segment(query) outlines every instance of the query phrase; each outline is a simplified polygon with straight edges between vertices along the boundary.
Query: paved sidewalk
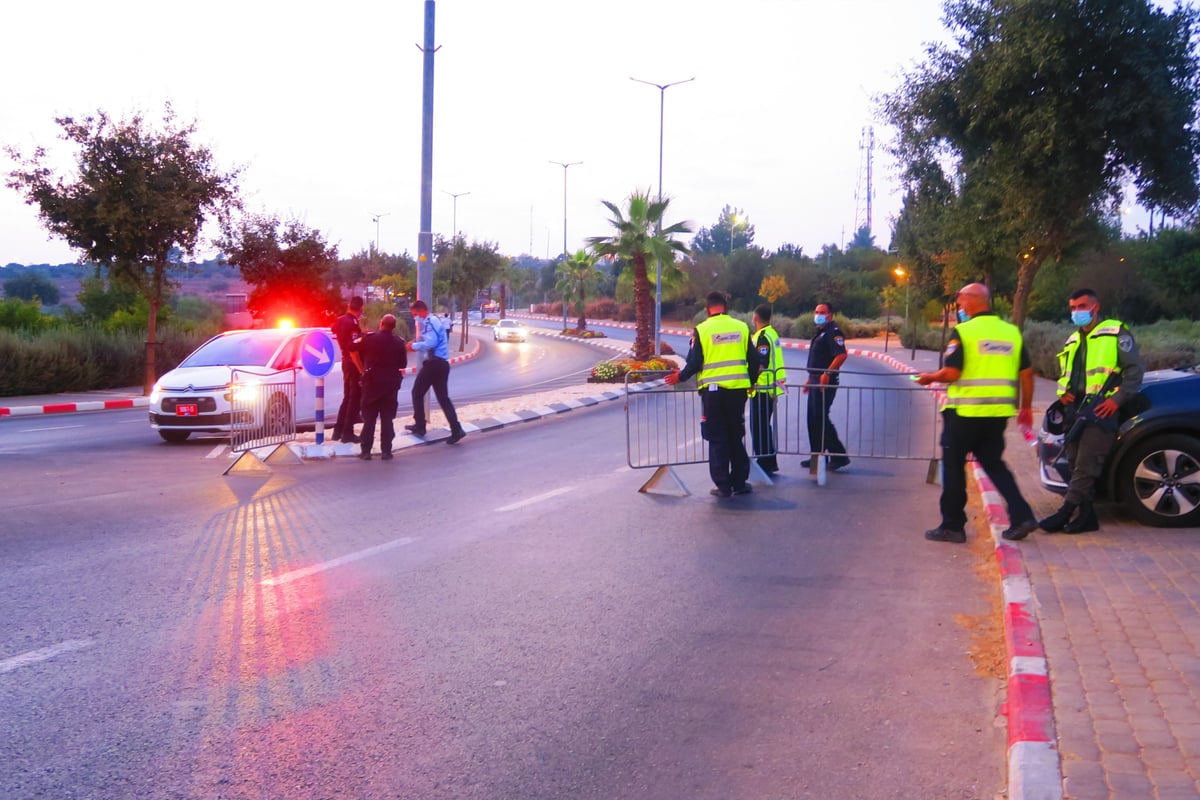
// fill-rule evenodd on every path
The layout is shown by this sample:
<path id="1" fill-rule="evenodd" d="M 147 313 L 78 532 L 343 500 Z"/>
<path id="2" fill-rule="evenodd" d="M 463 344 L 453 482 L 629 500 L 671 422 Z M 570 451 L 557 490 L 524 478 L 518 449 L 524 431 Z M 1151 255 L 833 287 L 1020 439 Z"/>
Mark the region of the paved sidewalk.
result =
<path id="1" fill-rule="evenodd" d="M 1200 798 L 1200 532 L 1196 529 L 1157 529 L 1140 525 L 1115 504 L 1100 507 L 1101 531 L 1075 536 L 1037 531 L 1020 543 L 1003 542 L 997 534 L 1009 524 L 1001 502 L 980 472 L 977 478 L 989 516 L 975 527 L 984 536 L 991 528 L 1004 581 L 1006 634 L 1009 657 L 1009 799 L 1014 800 L 1122 798 L 1168 800 Z M 1039 518 L 1059 507 L 1060 497 L 1039 487 L 1037 456 L 1012 425 L 1009 430 L 1005 459 Z M 1056 395 L 1054 382 L 1038 378 L 1034 395 L 1035 422 Z M 919 354 L 910 364 L 909 351 L 892 352 L 897 369 L 936 367 L 936 354 Z M 847 344 L 864 351 L 881 352 L 883 343 L 861 339 Z"/>

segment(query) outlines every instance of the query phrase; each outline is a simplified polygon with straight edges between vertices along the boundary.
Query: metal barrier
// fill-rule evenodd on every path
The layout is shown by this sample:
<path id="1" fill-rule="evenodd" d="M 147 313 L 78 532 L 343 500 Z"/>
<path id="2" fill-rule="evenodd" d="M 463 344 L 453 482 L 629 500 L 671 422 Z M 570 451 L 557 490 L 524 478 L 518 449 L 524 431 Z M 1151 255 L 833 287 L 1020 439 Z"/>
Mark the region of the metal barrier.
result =
<path id="1" fill-rule="evenodd" d="M 784 376 L 784 392 L 776 398 L 774 413 L 769 422 L 772 438 L 752 436 L 751 421 L 747 422 L 746 447 L 755 470 L 754 458 L 778 454 L 810 457 L 819 483 L 825 485 L 825 460 L 836 455 L 827 447 L 831 432 L 839 435 L 847 457 L 929 461 L 928 482 L 936 481 L 940 434 L 939 393 L 911 383 L 905 374 L 839 371 L 842 384 L 824 389 L 808 385 L 809 370 L 784 367 L 778 371 Z M 644 491 L 668 475 L 686 494 L 686 489 L 671 468 L 683 465 L 707 463 L 708 451 L 700 432 L 701 408 L 700 396 L 693 383 L 668 386 L 660 382 L 669 372 L 638 372 L 626 378 L 627 464 L 634 469 L 656 469 L 655 475 L 640 489 Z M 804 388 L 815 397 L 832 395 L 828 415 L 820 414 L 821 433 L 816 437 L 809 437 L 809 395 Z M 894 385 L 862 385 L 865 378 Z M 835 431 L 826 431 L 826 417 Z M 753 445 L 756 437 L 760 446 L 757 453 Z M 767 445 L 773 438 L 774 452 Z M 760 417 L 752 422 L 764 425 Z"/>
<path id="2" fill-rule="evenodd" d="M 295 409 L 296 397 L 295 370 L 260 372 L 234 369 L 232 373 L 230 389 L 231 450 L 239 453 L 258 448 L 279 445 L 296 439 Z"/>
<path id="3" fill-rule="evenodd" d="M 834 435 L 844 444 L 847 457 L 905 460 L 937 460 L 939 456 L 940 405 L 938 393 L 910 382 L 906 374 L 838 370 L 840 385 L 823 388 L 809 383 L 809 371 L 801 368 L 784 368 L 786 392 L 779 399 L 776 410 L 777 448 L 782 455 L 837 456 L 828 447 Z M 810 412 L 810 402 L 831 395 L 829 415 L 819 414 L 819 405 Z M 817 436 L 810 435 L 810 416 L 820 416 L 821 429 Z M 868 378 L 897 385 L 861 385 L 861 380 Z M 832 424 L 833 431 L 826 431 L 826 424 Z"/>

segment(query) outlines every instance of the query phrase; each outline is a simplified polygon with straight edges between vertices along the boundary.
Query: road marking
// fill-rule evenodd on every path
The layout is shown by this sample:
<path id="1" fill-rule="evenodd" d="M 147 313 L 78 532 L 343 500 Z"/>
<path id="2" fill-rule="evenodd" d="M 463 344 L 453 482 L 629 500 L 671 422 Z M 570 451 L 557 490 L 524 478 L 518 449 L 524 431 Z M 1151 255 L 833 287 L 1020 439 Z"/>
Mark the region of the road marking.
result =
<path id="1" fill-rule="evenodd" d="M 63 426 L 52 426 L 29 429 L 24 429 L 20 432 L 38 432 L 73 429 L 85 427 L 82 425 L 65 425 Z"/>
<path id="2" fill-rule="evenodd" d="M 505 506 L 496 509 L 497 512 L 509 511 L 518 509 L 573 491 L 575 487 L 564 487 L 535 496 L 522 501 Z"/>
<path id="3" fill-rule="evenodd" d="M 393 548 L 410 544 L 418 540 L 414 537 L 404 537 L 399 539 L 339 557 L 331 560 L 262 580 L 259 585 L 266 586 L 277 586 L 292 582 L 339 566 L 369 557 Z"/>
<path id="4" fill-rule="evenodd" d="M 224 452 L 227 446 L 227 445 L 223 443 L 214 447 L 206 457 L 210 459 L 220 457 Z"/>
<path id="5" fill-rule="evenodd" d="M 61 643 L 8 658 L 0 661 L 0 674 L 4 674 L 20 668 L 49 660 L 57 656 L 68 652 L 85 649 L 94 646 L 97 642 L 93 639 L 85 639 L 83 640 L 69 640 Z"/>

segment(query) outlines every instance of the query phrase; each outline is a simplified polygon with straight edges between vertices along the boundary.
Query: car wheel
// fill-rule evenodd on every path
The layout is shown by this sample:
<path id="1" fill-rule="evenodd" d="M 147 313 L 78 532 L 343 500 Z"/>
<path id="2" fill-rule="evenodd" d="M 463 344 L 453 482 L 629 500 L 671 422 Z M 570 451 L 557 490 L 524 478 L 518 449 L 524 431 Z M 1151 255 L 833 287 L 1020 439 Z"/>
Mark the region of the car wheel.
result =
<path id="1" fill-rule="evenodd" d="M 188 439 L 190 432 L 177 430 L 164 430 L 160 429 L 158 432 L 160 436 L 165 442 L 172 443 L 181 443 Z"/>
<path id="2" fill-rule="evenodd" d="M 277 394 L 272 397 L 267 406 L 263 422 L 263 436 L 274 437 L 288 434 L 293 428 L 292 411 L 286 398 Z"/>
<path id="3" fill-rule="evenodd" d="M 1152 438 L 1132 448 L 1119 465 L 1116 474 L 1118 497 L 1136 518 L 1146 524 L 1165 527 L 1187 527 L 1200 525 L 1200 439 L 1180 434 L 1171 434 Z"/>

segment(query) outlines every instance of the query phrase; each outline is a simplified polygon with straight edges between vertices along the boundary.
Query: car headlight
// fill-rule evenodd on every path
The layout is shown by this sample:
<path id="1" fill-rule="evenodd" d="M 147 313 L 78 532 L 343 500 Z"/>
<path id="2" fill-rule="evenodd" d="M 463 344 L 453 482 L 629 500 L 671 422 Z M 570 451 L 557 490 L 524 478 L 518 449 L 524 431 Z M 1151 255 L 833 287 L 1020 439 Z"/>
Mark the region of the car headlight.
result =
<path id="1" fill-rule="evenodd" d="M 241 382 L 229 384 L 225 397 L 229 402 L 241 405 L 253 403 L 259 399 L 261 395 L 261 385 L 253 382 Z"/>
<path id="2" fill-rule="evenodd" d="M 158 406 L 164 393 L 162 387 L 156 383 L 152 388 L 149 398 L 149 405 Z"/>

